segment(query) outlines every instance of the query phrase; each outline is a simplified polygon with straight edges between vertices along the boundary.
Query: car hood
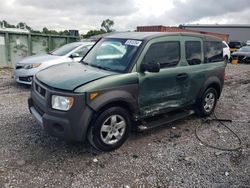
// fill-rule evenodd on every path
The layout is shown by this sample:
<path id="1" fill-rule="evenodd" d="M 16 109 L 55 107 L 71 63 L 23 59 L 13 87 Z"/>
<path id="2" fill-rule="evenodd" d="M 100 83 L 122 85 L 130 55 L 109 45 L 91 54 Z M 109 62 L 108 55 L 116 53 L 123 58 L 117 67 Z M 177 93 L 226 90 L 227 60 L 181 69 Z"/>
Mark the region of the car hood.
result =
<path id="1" fill-rule="evenodd" d="M 48 54 L 41 54 L 39 55 L 35 55 L 27 57 L 18 62 L 20 64 L 35 64 L 44 62 L 57 59 L 62 57 L 60 56 L 56 56 Z"/>
<path id="2" fill-rule="evenodd" d="M 70 63 L 64 63 L 57 65 L 52 66 L 39 72 L 36 74 L 36 78 L 41 82 L 53 88 L 65 90 L 72 91 L 76 88 L 89 82 L 111 75 L 116 74 L 115 72 L 112 72 L 96 68 L 76 62 L 72 62 Z"/>
<path id="3" fill-rule="evenodd" d="M 236 52 L 238 51 L 234 52 L 233 51 L 232 56 L 249 56 L 250 58 L 250 52 Z"/>

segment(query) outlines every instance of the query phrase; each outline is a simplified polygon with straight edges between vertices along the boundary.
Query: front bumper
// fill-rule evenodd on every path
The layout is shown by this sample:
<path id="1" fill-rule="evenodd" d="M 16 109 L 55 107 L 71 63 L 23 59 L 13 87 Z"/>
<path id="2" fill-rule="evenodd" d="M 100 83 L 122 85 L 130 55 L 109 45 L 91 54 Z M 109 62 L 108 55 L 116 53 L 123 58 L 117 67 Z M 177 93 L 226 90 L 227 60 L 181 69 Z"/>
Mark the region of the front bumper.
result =
<path id="1" fill-rule="evenodd" d="M 246 64 L 250 63 L 250 57 L 242 55 L 232 55 L 232 59 L 234 59 L 238 60 L 238 63 L 248 63 Z"/>
<path id="2" fill-rule="evenodd" d="M 37 121 L 40 126 L 47 132 L 51 135 L 67 140 L 76 141 L 82 141 L 85 139 L 88 127 L 89 124 L 92 118 L 93 112 L 85 103 L 85 94 L 77 94 L 69 92 L 63 91 L 58 91 L 51 89 L 34 79 L 34 83 L 32 85 L 31 92 L 31 96 L 28 100 L 29 109 Z M 51 95 L 72 96 L 74 99 L 74 103 L 71 109 L 65 112 L 52 109 L 51 106 Z M 40 87 L 41 89 L 36 89 Z"/>
<path id="3" fill-rule="evenodd" d="M 14 77 L 15 81 L 19 83 L 31 85 L 33 77 L 39 70 L 31 69 L 27 69 L 29 70 L 24 69 L 20 68 L 22 69 L 15 69 L 14 72 Z"/>

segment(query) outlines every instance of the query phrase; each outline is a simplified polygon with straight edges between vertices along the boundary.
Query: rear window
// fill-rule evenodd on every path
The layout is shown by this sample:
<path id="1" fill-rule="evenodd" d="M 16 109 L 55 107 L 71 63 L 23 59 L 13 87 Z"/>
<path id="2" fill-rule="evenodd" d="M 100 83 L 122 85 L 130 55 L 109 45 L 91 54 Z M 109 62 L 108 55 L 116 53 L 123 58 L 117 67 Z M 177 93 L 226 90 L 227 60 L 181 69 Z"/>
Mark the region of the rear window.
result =
<path id="1" fill-rule="evenodd" d="M 205 42 L 206 56 L 206 61 L 204 62 L 208 63 L 219 62 L 224 60 L 223 57 L 223 51 L 222 42 L 218 41 L 207 41 Z"/>
<path id="2" fill-rule="evenodd" d="M 194 65 L 201 64 L 202 60 L 202 59 L 201 42 L 197 41 L 189 41 L 185 42 L 186 59 L 189 65 Z"/>
<path id="3" fill-rule="evenodd" d="M 180 59 L 180 43 L 177 41 L 169 41 L 167 42 L 161 42 L 153 44 L 150 46 L 143 60 L 143 63 L 159 63 L 161 66 L 161 68 L 168 67 L 176 66 L 178 63 Z"/>

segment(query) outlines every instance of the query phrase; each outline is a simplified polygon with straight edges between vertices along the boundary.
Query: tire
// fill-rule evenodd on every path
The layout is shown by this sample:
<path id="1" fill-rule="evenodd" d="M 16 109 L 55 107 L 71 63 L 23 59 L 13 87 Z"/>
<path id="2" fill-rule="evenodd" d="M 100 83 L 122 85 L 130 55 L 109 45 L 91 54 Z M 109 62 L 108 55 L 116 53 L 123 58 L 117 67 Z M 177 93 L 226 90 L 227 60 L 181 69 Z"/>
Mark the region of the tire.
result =
<path id="1" fill-rule="evenodd" d="M 228 57 L 227 54 L 224 58 L 224 60 L 226 63 L 227 64 L 230 62 Z"/>
<path id="2" fill-rule="evenodd" d="M 203 93 L 202 97 L 198 100 L 197 105 L 197 114 L 202 117 L 204 117 L 208 116 L 212 114 L 216 106 L 217 101 L 218 97 L 217 91 L 214 88 L 210 87 Z"/>
<path id="3" fill-rule="evenodd" d="M 131 126 L 130 115 L 126 110 L 120 107 L 111 107 L 107 109 L 98 113 L 95 119 L 88 132 L 88 139 L 90 144 L 95 148 L 100 151 L 112 151 L 118 148 L 125 142 L 129 135 Z"/>

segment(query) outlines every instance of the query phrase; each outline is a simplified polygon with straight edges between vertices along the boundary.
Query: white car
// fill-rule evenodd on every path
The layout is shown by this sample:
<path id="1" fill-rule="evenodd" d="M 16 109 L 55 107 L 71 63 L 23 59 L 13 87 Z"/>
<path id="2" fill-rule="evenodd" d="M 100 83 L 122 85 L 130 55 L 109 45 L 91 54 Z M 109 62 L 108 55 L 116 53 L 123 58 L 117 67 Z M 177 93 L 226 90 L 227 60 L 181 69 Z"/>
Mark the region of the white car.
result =
<path id="1" fill-rule="evenodd" d="M 225 41 L 222 42 L 223 44 L 222 43 L 223 47 L 223 56 L 226 62 L 230 62 L 229 61 L 231 57 L 231 54 L 230 49 L 228 45 Z"/>
<path id="2" fill-rule="evenodd" d="M 250 40 L 247 40 L 246 43 L 247 47 L 248 46 L 250 45 Z"/>
<path id="3" fill-rule="evenodd" d="M 83 56 L 87 53 L 92 46 L 93 46 L 94 42 L 74 42 L 65 45 L 57 49 L 50 53 L 31 56 L 23 59 L 16 64 L 14 71 L 14 77 L 15 81 L 19 83 L 31 85 L 33 77 L 37 72 L 53 65 L 59 64 L 60 63 L 69 62 L 80 61 Z"/>

